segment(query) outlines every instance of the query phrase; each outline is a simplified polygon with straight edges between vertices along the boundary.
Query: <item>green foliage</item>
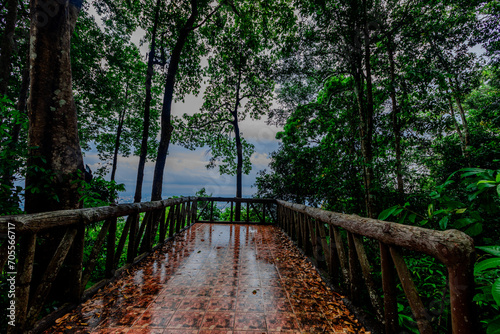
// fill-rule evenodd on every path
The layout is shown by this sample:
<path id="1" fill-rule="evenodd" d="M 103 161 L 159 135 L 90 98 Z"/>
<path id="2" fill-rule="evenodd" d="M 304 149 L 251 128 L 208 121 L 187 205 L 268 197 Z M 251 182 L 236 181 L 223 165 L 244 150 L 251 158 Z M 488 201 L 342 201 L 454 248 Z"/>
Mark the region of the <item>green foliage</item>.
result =
<path id="1" fill-rule="evenodd" d="M 421 221 L 417 224 L 438 229 L 456 228 L 476 238 L 477 243 L 484 244 L 494 240 L 498 240 L 498 233 L 497 229 L 500 198 L 500 170 L 491 170 L 476 168 L 463 168 L 450 176 L 446 182 L 430 193 L 430 198 L 432 202 L 428 205 L 427 212 L 419 214 L 410 210 L 408 202 L 403 206 L 397 205 L 380 212 L 379 219 L 384 220 L 392 216 L 400 223 L 416 224 L 416 217 Z M 477 291 L 474 299 L 481 311 L 481 320 L 484 324 L 488 333 L 495 333 L 500 318 L 496 315 L 500 309 L 500 245 L 492 246 L 478 246 L 477 249 L 481 250 L 494 257 L 483 256 L 475 265 L 474 274 L 476 279 Z M 459 187 L 451 188 L 457 183 L 453 180 L 460 172 Z"/>
<path id="2" fill-rule="evenodd" d="M 477 292 L 474 299 L 480 309 L 482 316 L 482 322 L 487 326 L 486 331 L 488 333 L 497 333 L 499 329 L 499 323 L 500 317 L 498 314 L 500 310 L 500 246 L 497 245 L 491 246 L 476 247 L 486 253 L 486 255 L 481 256 L 474 268 L 474 272 L 476 279 L 476 288 Z"/>
<path id="3" fill-rule="evenodd" d="M 86 288 L 89 288 L 104 278 L 105 278 L 106 259 L 107 249 L 107 244 L 106 241 L 96 259 L 96 264 Z M 96 241 L 99 233 L 102 227 L 103 222 L 100 222 L 87 227 L 85 238 L 86 241 L 84 249 L 84 263 L 87 263 Z M 121 216 L 117 221 L 117 236 L 116 240 L 120 240 L 122 234 L 125 226 L 126 220 Z M 118 268 L 122 267 L 126 262 L 128 243 L 128 238 L 127 238 L 120 258 L 118 262 Z"/>
<path id="4" fill-rule="evenodd" d="M 125 191 L 125 187 L 123 184 L 119 184 L 114 181 L 106 181 L 103 177 L 99 176 L 93 178 L 90 183 L 83 182 L 82 196 L 81 200 L 84 207 L 96 207 L 107 206 L 111 204 L 116 203 L 118 198 L 118 192 Z"/>
<path id="5" fill-rule="evenodd" d="M 0 113 L 2 121 L 0 124 L 0 215 L 18 214 L 23 212 L 20 207 L 23 188 L 14 184 L 15 180 L 23 177 L 25 172 L 25 166 L 27 155 L 27 150 L 24 144 L 25 136 L 28 126 L 27 115 L 23 112 L 19 112 L 12 101 L 6 96 L 0 96 Z"/>
<path id="6" fill-rule="evenodd" d="M 444 184 L 438 186 L 429 195 L 431 202 L 427 207 L 427 211 L 418 213 L 410 209 L 409 203 L 393 206 L 381 212 L 378 219 L 385 220 L 391 216 L 395 218 L 398 223 L 409 223 L 444 230 L 450 228 L 459 229 L 473 237 L 478 237 L 485 232 L 485 239 L 478 239 L 485 243 L 494 239 L 498 233 L 495 227 L 498 222 L 497 214 L 500 209 L 500 170 L 491 170 L 476 168 L 464 168 L 450 175 Z M 458 185 L 455 179 L 457 173 L 461 173 Z"/>
<path id="7" fill-rule="evenodd" d="M 405 260 L 410 271 L 418 292 L 426 311 L 426 316 L 437 333 L 445 333 L 449 327 L 449 320 L 450 316 L 449 309 L 449 294 L 447 286 L 447 272 L 446 267 L 437 260 L 432 257 L 419 254 L 418 253 L 408 252 Z M 398 283 L 398 300 L 402 302 L 398 304 L 398 308 L 399 324 L 406 330 L 412 333 L 419 333 L 418 329 L 410 308 L 407 302 L 401 283 Z"/>
<path id="8" fill-rule="evenodd" d="M 79 132 L 82 148 L 89 150 L 95 146 L 102 164 L 97 171 L 97 175 L 104 175 L 112 168 L 116 168 L 114 157 L 115 153 L 126 157 L 130 155 L 139 153 L 143 129 L 144 99 L 145 91 L 144 78 L 146 74 L 146 66 L 138 48 L 131 40 L 131 25 L 107 20 L 104 27 L 99 27 L 94 17 L 85 11 L 79 16 L 72 44 L 72 66 L 75 89 L 75 97 L 79 118 Z M 154 158 L 157 144 L 156 136 L 160 128 L 156 121 L 159 116 L 159 92 L 158 82 L 154 82 L 152 92 L 151 125 L 149 131 L 148 158 Z M 123 14 L 111 12 L 111 15 Z"/>

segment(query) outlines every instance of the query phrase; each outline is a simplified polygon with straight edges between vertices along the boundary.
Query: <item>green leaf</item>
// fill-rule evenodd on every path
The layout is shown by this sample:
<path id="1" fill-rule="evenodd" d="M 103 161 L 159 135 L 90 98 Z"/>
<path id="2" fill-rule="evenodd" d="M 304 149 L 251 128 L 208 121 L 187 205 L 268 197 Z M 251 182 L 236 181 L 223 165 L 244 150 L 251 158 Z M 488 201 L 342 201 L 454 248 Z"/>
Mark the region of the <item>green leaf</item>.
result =
<path id="1" fill-rule="evenodd" d="M 485 260 L 484 260 L 476 264 L 474 268 L 474 274 L 477 275 L 482 272 L 490 269 L 500 267 L 500 258 L 493 258 Z"/>
<path id="2" fill-rule="evenodd" d="M 497 192 L 500 197 L 500 185 L 498 185 L 497 188 Z"/>
<path id="3" fill-rule="evenodd" d="M 403 208 L 400 208 L 396 210 L 391 214 L 394 216 L 396 216 L 400 214 L 403 210 Z"/>
<path id="4" fill-rule="evenodd" d="M 459 171 L 464 172 L 468 172 L 473 174 L 477 174 L 484 173 L 485 171 L 485 169 L 475 168 L 464 168 Z M 464 174 L 468 174 L 466 173 L 465 173 L 463 174 L 462 175 L 462 179 L 464 176 Z"/>
<path id="5" fill-rule="evenodd" d="M 414 214 L 411 214 L 408 218 L 410 222 L 415 223 L 416 215 L 417 214 L 412 213 Z"/>
<path id="6" fill-rule="evenodd" d="M 499 305 L 500 307 L 500 278 L 497 278 L 497 279 L 494 283 L 492 287 L 492 294 L 494 299 L 498 306 Z"/>
<path id="7" fill-rule="evenodd" d="M 439 225 L 443 230 L 447 228 L 448 220 L 449 220 L 448 216 L 443 217 L 439 222 Z"/>
<path id="8" fill-rule="evenodd" d="M 423 220 L 418 224 L 421 226 L 423 226 L 427 224 L 428 222 L 428 220 Z"/>
<path id="9" fill-rule="evenodd" d="M 459 229 L 472 224 L 477 221 L 476 220 L 469 218 L 463 218 L 458 220 L 453 224 L 453 226 L 454 228 Z"/>
<path id="10" fill-rule="evenodd" d="M 433 213 L 433 216 L 435 216 L 447 211 L 448 210 L 442 209 L 438 210 Z"/>
<path id="11" fill-rule="evenodd" d="M 487 334 L 500 334 L 500 318 L 498 318 L 488 323 L 487 332 Z"/>
<path id="12" fill-rule="evenodd" d="M 380 220 L 384 220 L 388 218 L 391 214 L 399 208 L 399 206 L 397 205 L 395 206 L 394 206 L 385 210 L 380 213 L 378 219 Z"/>
<path id="13" fill-rule="evenodd" d="M 461 214 L 465 212 L 467 209 L 468 208 L 465 208 L 461 209 L 457 209 L 455 213 L 457 214 Z"/>
<path id="14" fill-rule="evenodd" d="M 473 225 L 466 230 L 465 233 L 473 237 L 478 235 L 482 233 L 483 230 L 482 223 L 477 223 Z"/>
<path id="15" fill-rule="evenodd" d="M 500 173 L 496 175 L 496 183 L 500 183 Z"/>
<path id="16" fill-rule="evenodd" d="M 477 183 L 478 185 L 480 184 L 484 184 L 484 186 L 493 187 L 496 182 L 494 181 L 486 180 L 482 180 Z"/>
<path id="17" fill-rule="evenodd" d="M 492 246 L 477 246 L 476 248 L 481 250 L 487 253 L 500 257 L 500 246 L 496 245 Z"/>

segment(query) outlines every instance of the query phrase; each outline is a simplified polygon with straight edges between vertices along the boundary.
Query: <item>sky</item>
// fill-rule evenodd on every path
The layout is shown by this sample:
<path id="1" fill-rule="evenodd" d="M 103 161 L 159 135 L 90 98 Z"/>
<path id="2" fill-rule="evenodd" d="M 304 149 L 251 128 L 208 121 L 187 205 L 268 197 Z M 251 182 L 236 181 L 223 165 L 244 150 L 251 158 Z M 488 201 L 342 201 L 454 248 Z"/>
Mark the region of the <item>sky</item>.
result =
<path id="1" fill-rule="evenodd" d="M 236 176 L 220 175 L 217 167 L 209 170 L 205 167 L 210 157 L 208 146 L 191 151 L 178 145 L 170 145 L 169 153 L 165 168 L 162 198 L 167 198 L 173 196 L 191 196 L 204 187 L 207 193 L 213 196 L 234 197 L 236 192 Z M 243 197 L 250 197 L 258 190 L 253 186 L 259 170 L 268 169 L 270 152 L 277 150 L 279 141 L 275 137 L 280 128 L 266 124 L 266 118 L 256 121 L 248 118 L 241 123 L 240 128 L 242 135 L 247 141 L 255 146 L 255 153 L 251 156 L 252 169 L 249 175 L 243 175 L 242 181 L 243 185 Z M 119 203 L 125 203 L 133 202 L 139 157 L 135 156 L 126 157 L 119 156 L 115 181 L 125 184 L 125 192 L 120 193 Z M 172 115 L 177 116 L 199 110 L 203 102 L 203 93 L 198 96 L 187 95 L 184 103 L 180 102 L 176 103 L 172 106 Z M 143 201 L 150 200 L 154 167 L 155 162 L 148 162 L 145 169 L 143 188 Z M 84 162 L 94 171 L 98 169 L 100 163 L 96 150 L 84 152 Z M 109 179 L 109 175 L 105 178 Z"/>

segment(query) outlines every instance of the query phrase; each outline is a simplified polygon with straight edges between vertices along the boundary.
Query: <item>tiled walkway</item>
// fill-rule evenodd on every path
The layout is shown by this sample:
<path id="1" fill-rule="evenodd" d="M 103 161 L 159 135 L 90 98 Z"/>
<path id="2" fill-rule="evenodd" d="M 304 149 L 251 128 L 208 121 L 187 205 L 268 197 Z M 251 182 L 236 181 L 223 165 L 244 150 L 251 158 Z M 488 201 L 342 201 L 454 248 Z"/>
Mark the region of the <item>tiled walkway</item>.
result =
<path id="1" fill-rule="evenodd" d="M 301 333 L 365 333 L 339 300 L 338 296 L 327 288 L 309 263 L 305 261 L 288 240 L 276 227 L 250 225 L 196 224 L 112 284 L 75 310 L 57 321 L 57 325 L 44 333 L 137 333 L 168 334 L 194 333 L 249 334 L 282 332 Z"/>

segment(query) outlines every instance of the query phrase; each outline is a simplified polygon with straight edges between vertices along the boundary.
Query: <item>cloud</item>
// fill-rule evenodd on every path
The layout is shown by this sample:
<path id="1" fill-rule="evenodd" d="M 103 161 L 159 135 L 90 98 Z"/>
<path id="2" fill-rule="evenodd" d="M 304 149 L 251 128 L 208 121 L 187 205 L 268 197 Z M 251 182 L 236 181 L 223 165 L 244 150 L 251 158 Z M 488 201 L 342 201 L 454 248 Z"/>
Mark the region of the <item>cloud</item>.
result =
<path id="1" fill-rule="evenodd" d="M 257 152 L 252 155 L 250 159 L 252 163 L 253 167 L 253 169 L 262 169 L 268 167 L 269 164 L 271 160 L 268 153 L 259 153 Z"/>

